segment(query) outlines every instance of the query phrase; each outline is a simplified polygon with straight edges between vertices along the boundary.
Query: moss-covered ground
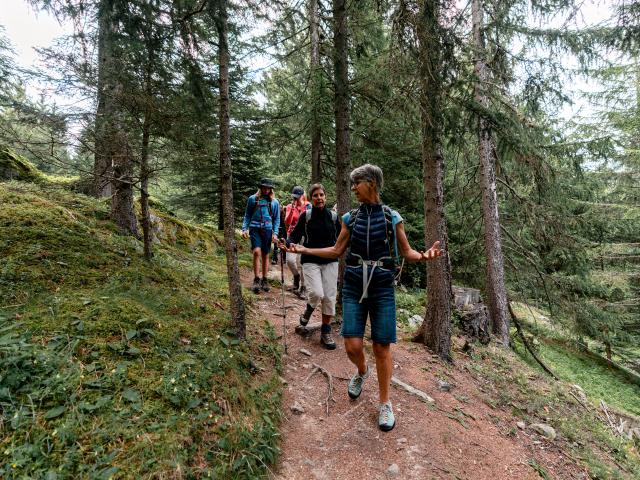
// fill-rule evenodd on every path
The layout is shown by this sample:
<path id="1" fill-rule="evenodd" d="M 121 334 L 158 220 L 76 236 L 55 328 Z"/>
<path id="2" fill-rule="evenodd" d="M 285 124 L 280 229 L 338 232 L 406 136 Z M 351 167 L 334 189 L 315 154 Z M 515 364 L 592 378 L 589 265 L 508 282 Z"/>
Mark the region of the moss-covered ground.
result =
<path id="1" fill-rule="evenodd" d="M 144 261 L 140 240 L 119 235 L 108 218 L 108 204 L 40 183 L 0 182 L 0 433 L 0 478 L 255 478 L 265 475 L 278 453 L 278 429 L 281 386 L 277 376 L 280 366 L 280 353 L 271 328 L 266 324 L 248 324 L 248 342 L 240 342 L 232 337 L 223 252 L 212 231 L 182 223 L 160 214 L 171 227 L 172 237 L 156 247 L 153 261 Z"/>

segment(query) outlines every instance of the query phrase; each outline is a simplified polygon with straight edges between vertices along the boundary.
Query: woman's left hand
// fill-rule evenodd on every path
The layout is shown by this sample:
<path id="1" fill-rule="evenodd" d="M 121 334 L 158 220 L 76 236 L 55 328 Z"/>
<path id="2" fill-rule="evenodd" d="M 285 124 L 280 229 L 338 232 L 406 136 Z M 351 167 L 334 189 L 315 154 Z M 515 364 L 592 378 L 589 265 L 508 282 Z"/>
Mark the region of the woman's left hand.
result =
<path id="1" fill-rule="evenodd" d="M 440 241 L 435 241 L 431 248 L 425 252 L 421 252 L 422 257 L 421 260 L 426 261 L 435 259 L 443 255 L 444 251 L 440 249 Z"/>

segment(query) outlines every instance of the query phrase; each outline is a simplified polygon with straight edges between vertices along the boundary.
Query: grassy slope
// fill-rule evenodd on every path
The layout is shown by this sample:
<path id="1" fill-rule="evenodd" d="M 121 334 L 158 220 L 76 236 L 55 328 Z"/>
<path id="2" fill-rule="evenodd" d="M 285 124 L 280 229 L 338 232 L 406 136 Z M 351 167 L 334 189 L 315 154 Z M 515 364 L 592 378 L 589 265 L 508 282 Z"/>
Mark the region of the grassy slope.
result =
<path id="1" fill-rule="evenodd" d="M 559 433 L 558 446 L 578 463 L 583 465 L 591 479 L 640 478 L 640 443 L 617 436 L 595 416 L 601 399 L 620 410 L 638 414 L 640 387 L 624 376 L 571 347 L 566 338 L 566 331 L 556 327 L 536 309 L 515 303 L 514 310 L 529 331 L 535 331 L 538 353 L 562 381 L 557 382 L 548 377 L 525 349 L 518 337 L 512 332 L 515 352 L 498 347 L 492 342 L 487 347 L 475 344 L 469 352 L 471 360 L 461 359 L 460 363 L 484 385 L 485 402 L 493 408 L 504 408 L 527 423 L 547 422 Z M 406 325 L 407 314 L 424 314 L 424 293 L 417 291 L 397 294 L 398 307 L 411 312 L 399 315 L 399 322 Z M 591 411 L 587 412 L 568 392 L 572 384 L 579 384 L 584 390 L 591 405 Z"/>
<path id="2" fill-rule="evenodd" d="M 572 345 L 570 335 L 562 328 L 554 327 L 538 309 L 526 307 L 521 304 L 514 304 L 514 310 L 527 326 L 528 330 L 534 333 L 539 341 L 537 345 L 539 356 L 561 379 L 571 384 L 577 384 L 582 387 L 594 405 L 599 405 L 600 400 L 604 400 L 607 404 L 640 417 L 640 386 L 632 381 L 620 372 L 606 365 Z M 521 345 L 520 352 L 524 360 L 536 367 L 534 360 Z M 519 345 L 520 340 L 516 339 Z"/>
<path id="3" fill-rule="evenodd" d="M 273 331 L 266 324 L 249 326 L 250 340 L 241 346 L 230 336 L 224 255 L 215 242 L 212 232 L 173 221 L 172 226 L 174 244 L 158 246 L 152 263 L 142 260 L 140 241 L 118 235 L 109 220 L 106 203 L 45 186 L 11 182 L 0 184 L 0 404 L 2 416 L 0 444 L 0 478 L 81 478 L 250 477 L 261 475 L 277 455 L 280 385 L 277 378 L 280 362 Z M 252 375 L 250 360 L 270 373 Z"/>

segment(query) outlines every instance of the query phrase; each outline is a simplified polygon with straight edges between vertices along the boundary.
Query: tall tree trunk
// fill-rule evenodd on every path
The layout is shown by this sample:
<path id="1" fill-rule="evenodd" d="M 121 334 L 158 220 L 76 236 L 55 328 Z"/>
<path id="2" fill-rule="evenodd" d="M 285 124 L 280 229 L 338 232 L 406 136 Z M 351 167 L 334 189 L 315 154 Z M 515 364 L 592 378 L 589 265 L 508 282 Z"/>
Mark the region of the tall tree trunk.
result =
<path id="1" fill-rule="evenodd" d="M 441 248 L 448 252 L 448 240 L 444 209 L 444 161 L 441 144 L 442 126 L 442 77 L 443 63 L 440 18 L 440 0 L 419 0 L 419 16 L 417 20 L 418 54 L 420 81 L 420 98 L 422 133 L 422 151 L 425 219 L 425 244 L 430 247 L 437 239 L 441 241 Z M 416 336 L 443 359 L 450 360 L 451 316 L 451 303 L 452 299 L 450 259 L 447 254 L 438 260 L 427 263 L 427 306 L 424 321 Z"/>
<path id="2" fill-rule="evenodd" d="M 346 0 L 334 0 L 333 10 L 334 32 L 334 75 L 335 91 L 334 108 L 336 137 L 335 141 L 336 145 L 336 186 L 338 214 L 342 215 L 350 209 L 350 187 L 349 176 L 351 167 L 350 156 L 350 134 L 349 130 L 350 118 L 350 94 L 348 74 L 348 38 Z"/>
<path id="3" fill-rule="evenodd" d="M 128 136 L 123 127 L 120 115 L 115 114 L 108 126 L 110 143 L 108 151 L 113 163 L 113 168 L 111 208 L 110 216 L 122 233 L 138 236 L 138 228 L 134 205 L 134 162 Z M 122 86 L 118 83 L 114 91 L 114 98 L 121 98 L 122 92 Z"/>
<path id="4" fill-rule="evenodd" d="M 98 104 L 96 114 L 96 131 L 94 167 L 94 192 L 97 197 L 111 196 L 111 218 L 122 233 L 138 235 L 137 221 L 134 210 L 133 179 L 133 158 L 124 124 L 124 110 L 121 105 L 123 94 L 123 86 L 119 78 L 119 62 L 114 52 L 115 46 L 115 35 L 117 26 L 115 18 L 115 3 L 111 0 L 101 0 L 99 7 L 99 53 Z"/>
<path id="5" fill-rule="evenodd" d="M 141 155 L 140 175 L 141 191 L 141 206 L 144 252 L 145 259 L 149 260 L 153 257 L 151 231 L 151 225 L 149 205 L 148 180 L 150 175 L 150 171 L 148 163 L 148 156 L 150 136 L 150 124 L 147 113 L 144 120 L 143 129 Z"/>
<path id="6" fill-rule="evenodd" d="M 232 184 L 232 166 L 230 152 L 230 124 L 229 101 L 229 69 L 230 57 L 228 41 L 228 23 L 227 0 L 218 0 L 218 9 L 215 20 L 218 35 L 219 91 L 220 98 L 219 107 L 220 167 L 220 178 L 222 186 L 222 200 L 224 227 L 225 248 L 231 310 L 235 331 L 238 338 L 244 339 L 246 335 L 245 308 L 241 287 L 237 256 L 238 251 L 235 236 L 234 208 Z"/>
<path id="7" fill-rule="evenodd" d="M 336 171 L 336 176 L 335 180 L 337 201 L 337 213 L 341 215 L 349 211 L 351 205 L 350 194 L 350 183 L 349 176 L 351 168 L 350 155 L 350 134 L 349 130 L 350 118 L 350 94 L 348 74 L 348 38 L 346 0 L 334 0 L 333 8 L 334 58 L 334 87 L 335 95 L 334 100 L 336 159 L 335 157 Z M 341 310 L 341 287 L 345 269 L 345 262 L 344 257 L 340 259 L 338 279 L 339 283 L 337 305 Z"/>
<path id="8" fill-rule="evenodd" d="M 108 123 L 107 113 L 108 91 L 107 93 L 108 84 L 107 80 L 113 71 L 113 48 L 114 36 L 113 5 L 111 0 L 102 0 L 99 5 L 98 18 L 99 27 L 98 36 L 98 72 L 97 95 L 97 105 L 94 129 L 95 140 L 94 149 L 94 165 L 93 194 L 98 198 L 111 197 L 112 160 L 107 153 L 108 143 L 106 127 Z"/>
<path id="9" fill-rule="evenodd" d="M 151 109 L 149 106 L 152 101 L 153 90 L 152 87 L 152 75 L 155 58 L 155 53 L 153 43 L 150 33 L 147 37 L 148 60 L 145 73 L 145 93 L 146 97 L 145 101 L 147 106 L 144 113 L 144 119 L 142 129 L 142 140 L 140 160 L 140 184 L 141 196 L 140 200 L 141 206 L 143 236 L 144 254 L 145 259 L 149 260 L 153 257 L 151 231 L 151 223 L 149 205 L 149 200 L 148 183 L 151 172 L 149 165 L 149 148 L 151 128 Z"/>
<path id="10" fill-rule="evenodd" d="M 320 89 L 321 80 L 320 55 L 319 29 L 318 8 L 318 0 L 309 0 L 310 43 L 310 63 L 311 85 L 311 131 L 311 183 L 318 183 L 322 181 L 321 157 L 320 158 L 321 146 L 321 128 L 319 116 L 319 103 L 321 94 Z"/>
<path id="11" fill-rule="evenodd" d="M 484 236 L 486 256 L 486 283 L 487 303 L 493 330 L 504 346 L 509 346 L 509 323 L 504 272 L 504 261 L 502 249 L 496 182 L 496 160 L 490 125 L 483 111 L 478 120 L 479 153 L 481 165 L 482 210 L 484 224 Z M 472 7 L 473 37 L 476 57 L 475 62 L 475 101 L 486 111 L 489 107 L 489 101 L 486 89 L 488 84 L 489 76 L 485 59 L 486 55 L 484 46 L 483 29 L 483 9 L 482 0 L 473 0 Z"/>
<path id="12" fill-rule="evenodd" d="M 140 197 L 142 221 L 144 254 L 145 260 L 150 260 L 153 256 L 151 230 L 151 223 L 149 205 L 149 200 L 148 183 L 151 172 L 149 166 L 149 150 L 151 123 L 149 108 L 147 108 L 144 115 L 144 120 L 142 128 L 142 139 L 140 161 L 140 185 L 141 197 Z M 150 102 L 151 90 L 151 60 L 146 71 L 146 84 L 145 89 L 147 96 L 147 102 Z M 153 56 L 150 52 L 150 61 Z"/>

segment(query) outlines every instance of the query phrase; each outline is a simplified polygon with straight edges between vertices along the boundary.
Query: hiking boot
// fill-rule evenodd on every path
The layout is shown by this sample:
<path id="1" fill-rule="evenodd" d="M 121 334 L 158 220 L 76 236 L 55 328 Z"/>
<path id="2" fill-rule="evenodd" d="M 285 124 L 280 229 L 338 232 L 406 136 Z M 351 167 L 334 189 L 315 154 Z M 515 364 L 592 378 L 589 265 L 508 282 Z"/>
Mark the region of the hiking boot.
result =
<path id="1" fill-rule="evenodd" d="M 258 294 L 260 291 L 260 279 L 259 277 L 255 277 L 253 281 L 253 283 L 251 289 L 254 294 Z"/>
<path id="2" fill-rule="evenodd" d="M 304 313 L 300 315 L 299 320 L 300 325 L 304 327 L 307 325 L 313 312 L 314 308 L 308 304 L 307 303 L 306 309 Z"/>
<path id="3" fill-rule="evenodd" d="M 351 379 L 348 384 L 348 394 L 351 399 L 357 399 L 361 394 L 364 382 L 368 377 L 370 372 L 367 366 L 367 370 L 365 374 L 361 375 L 357 372 Z"/>
<path id="4" fill-rule="evenodd" d="M 336 344 L 333 337 L 331 330 L 327 331 L 329 332 L 321 332 L 321 339 L 320 337 L 321 342 L 325 348 L 329 350 L 333 350 L 336 349 Z"/>
<path id="5" fill-rule="evenodd" d="M 293 292 L 301 299 L 306 299 L 306 287 L 304 286 L 300 286 L 299 290 Z"/>
<path id="6" fill-rule="evenodd" d="M 268 292 L 270 291 L 270 287 L 268 281 L 266 277 L 263 277 L 260 282 L 260 287 L 264 292 Z"/>
<path id="7" fill-rule="evenodd" d="M 295 291 L 299 289 L 300 287 L 300 275 L 294 275 L 293 280 L 293 286 L 292 290 Z"/>
<path id="8" fill-rule="evenodd" d="M 393 429 L 395 425 L 395 418 L 392 407 L 391 401 L 388 401 L 380 405 L 380 409 L 378 423 L 379 429 L 385 432 L 387 432 Z"/>

